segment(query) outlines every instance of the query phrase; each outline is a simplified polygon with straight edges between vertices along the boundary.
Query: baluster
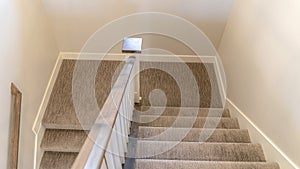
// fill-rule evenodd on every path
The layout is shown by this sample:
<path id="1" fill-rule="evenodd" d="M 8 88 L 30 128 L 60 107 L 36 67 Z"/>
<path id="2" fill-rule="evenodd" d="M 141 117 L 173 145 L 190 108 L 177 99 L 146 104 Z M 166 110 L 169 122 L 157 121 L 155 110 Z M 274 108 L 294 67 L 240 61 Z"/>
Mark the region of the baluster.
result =
<path id="1" fill-rule="evenodd" d="M 119 150 L 118 143 L 119 143 L 116 137 L 116 132 L 113 132 L 111 136 L 110 143 L 111 141 L 112 150 L 113 151 L 111 151 L 114 158 L 115 165 L 117 169 L 121 169 L 122 168 L 121 164 L 122 164 L 121 162 Z"/>
<path id="2" fill-rule="evenodd" d="M 127 129 L 126 125 L 127 127 L 126 121 L 127 123 L 127 118 L 124 110 L 124 106 L 122 103 L 121 106 L 122 109 L 120 109 L 120 114 L 122 114 L 121 124 L 122 128 L 122 131 L 125 137 L 124 136 L 125 142 L 126 145 L 128 138 L 128 133 Z"/>
<path id="3" fill-rule="evenodd" d="M 117 138 L 119 144 L 118 145 L 120 153 L 120 156 L 122 163 L 125 163 L 125 152 L 124 147 L 125 141 L 124 143 L 123 137 L 124 137 L 122 132 L 121 129 L 120 123 L 121 117 L 121 115 L 119 114 L 116 120 L 115 125 L 115 130 Z"/>
<path id="4" fill-rule="evenodd" d="M 108 169 L 117 169 L 115 165 L 115 161 L 113 156 L 112 153 L 112 148 L 111 141 L 108 145 L 107 150 L 105 154 L 105 156 L 106 160 Z"/>
<path id="5" fill-rule="evenodd" d="M 107 164 L 106 156 L 105 155 L 102 163 L 101 168 L 102 169 L 108 169 Z"/>
<path id="6" fill-rule="evenodd" d="M 130 107 L 129 102 L 130 95 L 129 91 L 129 87 L 128 85 L 127 93 L 125 101 L 126 112 L 128 124 L 128 133 L 130 133 L 131 120 L 130 116 L 130 112 L 129 107 Z"/>
<path id="7" fill-rule="evenodd" d="M 123 121 L 124 130 L 124 134 L 126 137 L 125 136 L 126 140 L 126 144 L 128 141 L 128 134 L 129 136 L 128 125 L 129 125 L 128 122 L 128 118 L 126 114 L 128 114 L 126 112 L 126 108 L 124 100 L 121 104 L 122 109 L 121 110 L 124 118 L 122 119 L 125 119 L 121 121 Z"/>
<path id="8" fill-rule="evenodd" d="M 125 134 L 124 127 L 122 124 L 122 122 L 124 118 L 123 116 L 120 116 L 120 118 L 118 122 L 118 124 L 120 127 L 120 131 L 122 135 L 120 136 L 122 136 L 121 141 L 122 139 L 122 147 L 124 151 L 124 156 L 126 151 L 127 153 L 127 148 L 126 139 L 127 135 Z"/>

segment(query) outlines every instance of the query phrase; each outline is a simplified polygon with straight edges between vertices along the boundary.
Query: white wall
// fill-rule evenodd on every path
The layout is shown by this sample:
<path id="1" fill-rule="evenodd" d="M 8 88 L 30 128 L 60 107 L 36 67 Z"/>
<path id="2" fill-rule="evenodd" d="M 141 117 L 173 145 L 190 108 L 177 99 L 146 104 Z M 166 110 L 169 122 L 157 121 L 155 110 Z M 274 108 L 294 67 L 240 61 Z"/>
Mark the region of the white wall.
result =
<path id="1" fill-rule="evenodd" d="M 208 36 L 214 44 L 216 46 L 218 46 L 224 30 L 231 8 L 232 0 L 196 0 L 192 1 L 180 0 L 122 0 L 91 0 L 87 1 L 81 0 L 43 0 L 46 9 L 52 21 L 57 41 L 61 51 L 72 52 L 79 52 L 88 38 L 97 30 L 106 24 L 113 20 L 123 16 L 138 12 L 163 12 L 173 14 L 185 18 L 203 30 Z M 154 43 L 145 43 L 144 48 L 154 47 L 150 45 L 157 42 L 159 43 L 163 39 L 157 37 L 153 39 Z M 166 49 L 173 49 L 171 47 L 166 45 L 169 41 L 164 41 L 166 46 L 161 46 L 161 48 L 166 47 Z M 178 51 L 175 46 L 173 51 Z M 134 27 L 139 25 L 130 25 Z M 170 28 L 171 32 L 174 28 Z M 184 52 L 178 53 L 183 54 Z M 147 40 L 152 40 L 148 38 Z"/>
<path id="2" fill-rule="evenodd" d="M 224 65 L 227 77 L 228 93 L 228 97 L 292 160 L 299 166 L 300 166 L 300 100 L 300 19 L 300 0 L 275 0 L 271 1 L 267 0 L 235 0 L 232 13 L 230 17 L 222 40 L 219 47 L 219 51 Z"/>
<path id="3" fill-rule="evenodd" d="M 39 0 L 26 1 L 20 0 L 0 0 L 0 49 L 1 53 L 0 60 L 0 89 L 1 93 L 0 98 L 0 127 L 1 131 L 0 140 L 1 145 L 0 152 L 0 168 L 7 168 L 9 138 L 10 108 L 10 103 L 11 99 L 10 90 L 10 83 L 13 82 L 19 87 L 23 94 L 20 143 L 19 166 L 20 169 L 28 169 L 33 168 L 34 146 L 34 135 L 31 128 L 39 106 L 53 67 L 58 54 L 58 49 L 55 40 L 48 23 Z"/>

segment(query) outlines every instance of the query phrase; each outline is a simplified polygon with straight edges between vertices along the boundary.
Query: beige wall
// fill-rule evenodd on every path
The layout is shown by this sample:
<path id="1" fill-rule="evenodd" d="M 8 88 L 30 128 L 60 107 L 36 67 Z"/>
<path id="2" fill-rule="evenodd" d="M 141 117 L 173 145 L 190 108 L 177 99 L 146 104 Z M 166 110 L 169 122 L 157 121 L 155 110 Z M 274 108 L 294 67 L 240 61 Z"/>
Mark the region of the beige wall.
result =
<path id="1" fill-rule="evenodd" d="M 22 117 L 21 122 L 20 150 L 19 169 L 29 169 L 33 168 L 34 146 L 34 135 L 31 128 L 40 104 L 53 67 L 58 54 L 58 49 L 39 0 L 26 1 L 20 0 L 0 0 L 0 49 L 1 53 L 0 60 L 0 89 L 1 93 L 0 98 L 0 126 L 1 130 L 0 141 L 1 145 L 0 152 L 0 168 L 3 169 L 7 168 L 9 126 L 10 120 L 10 103 L 11 99 L 10 92 L 10 83 L 14 82 L 23 93 Z"/>
<path id="2" fill-rule="evenodd" d="M 232 13 L 230 17 L 222 40 L 220 44 L 219 51 L 226 71 L 228 86 L 228 97 L 292 160 L 300 167 L 300 90 L 300 20 L 300 0 L 273 0 L 272 2 L 267 0 L 235 0 Z"/>
<path id="3" fill-rule="evenodd" d="M 134 13 L 141 12 L 163 12 L 176 15 L 185 18 L 194 24 L 204 32 L 211 40 L 215 46 L 218 46 L 223 33 L 232 4 L 232 0 L 196 0 L 192 1 L 180 0 L 166 0 L 162 1 L 158 0 L 125 0 L 121 1 L 115 0 L 91 0 L 87 1 L 79 0 L 43 0 L 47 12 L 51 19 L 55 31 L 55 35 L 60 49 L 61 51 L 74 52 L 80 51 L 87 39 L 97 30 L 111 21 L 120 17 Z M 165 43 L 161 48 L 165 48 L 169 50 L 177 52 L 179 50 L 166 40 L 163 39 Z M 144 48 L 152 47 L 151 45 L 147 47 L 147 44 L 160 43 L 162 39 L 158 39 L 155 37 L 152 39 L 145 39 L 153 42 L 145 42 Z M 189 53 L 185 49 L 182 53 Z M 175 28 L 169 27 L 170 31 Z M 138 24 L 136 25 L 128 25 L 131 26 L 139 26 Z M 150 24 L 155 25 L 155 22 Z"/>

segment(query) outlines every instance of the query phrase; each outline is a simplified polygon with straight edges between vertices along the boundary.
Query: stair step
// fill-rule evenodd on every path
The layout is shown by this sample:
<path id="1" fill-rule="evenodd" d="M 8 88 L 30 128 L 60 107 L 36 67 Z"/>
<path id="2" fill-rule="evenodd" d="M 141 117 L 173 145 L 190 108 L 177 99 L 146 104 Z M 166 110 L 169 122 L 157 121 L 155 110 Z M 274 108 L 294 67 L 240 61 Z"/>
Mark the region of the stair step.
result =
<path id="1" fill-rule="evenodd" d="M 87 132 L 82 130 L 58 130 L 46 129 L 41 145 L 41 147 L 44 151 L 61 152 L 79 152 L 87 137 Z"/>
<path id="2" fill-rule="evenodd" d="M 143 139 L 155 141 L 173 141 L 196 142 L 221 142 L 244 143 L 251 143 L 249 134 L 247 130 L 237 129 L 208 129 L 190 128 L 192 129 L 186 128 L 178 128 L 156 127 L 148 127 L 140 126 L 138 135 L 139 139 Z"/>
<path id="3" fill-rule="evenodd" d="M 256 162 L 265 162 L 265 159 L 262 148 L 260 144 L 240 143 L 207 143 L 189 142 L 151 141 L 138 140 L 137 145 L 137 157 L 140 158 L 161 159 L 174 160 L 196 160 L 219 161 L 245 161 Z"/>
<path id="4" fill-rule="evenodd" d="M 162 160 L 142 159 L 137 159 L 136 162 L 135 169 L 187 169 L 279 169 L 279 165 L 277 163 L 261 162 L 232 162 L 212 161 L 196 161 L 166 160 Z"/>
<path id="5" fill-rule="evenodd" d="M 146 115 L 146 116 L 143 115 L 138 119 L 141 126 L 165 127 L 171 127 L 191 128 L 189 127 L 198 128 L 218 128 L 235 129 L 239 129 L 239 124 L 237 118 L 229 118 L 209 117 L 196 117 L 168 116 L 158 116 L 160 117 L 154 116 L 150 116 Z"/>
<path id="6" fill-rule="evenodd" d="M 71 169 L 72 166 L 78 154 L 79 153 L 72 153 L 54 152 L 49 152 L 45 151 L 41 161 L 40 169 Z"/>
<path id="7" fill-rule="evenodd" d="M 158 107 L 142 106 L 141 108 L 141 112 L 138 113 L 141 115 L 153 115 L 172 116 L 189 116 L 208 117 L 230 117 L 230 114 L 229 109 L 209 108 L 203 108 L 183 107 Z M 180 115 L 179 113 L 180 111 Z"/>

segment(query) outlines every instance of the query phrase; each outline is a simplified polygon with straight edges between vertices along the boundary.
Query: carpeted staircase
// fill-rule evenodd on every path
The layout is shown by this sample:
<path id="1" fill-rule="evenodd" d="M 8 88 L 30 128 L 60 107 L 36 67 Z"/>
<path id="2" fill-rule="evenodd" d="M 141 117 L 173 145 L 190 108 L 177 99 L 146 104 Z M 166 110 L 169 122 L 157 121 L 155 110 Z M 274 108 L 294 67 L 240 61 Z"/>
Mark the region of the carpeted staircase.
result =
<path id="1" fill-rule="evenodd" d="M 251 143 L 248 131 L 240 128 L 236 118 L 231 118 L 228 110 L 216 109 L 210 109 L 213 111 L 208 114 L 208 109 L 191 110 L 194 108 L 182 108 L 181 113 L 178 114 L 180 108 L 168 107 L 162 112 L 161 108 L 143 107 L 137 117 L 140 121 L 138 132 L 138 140 L 136 144 L 136 152 L 135 169 L 279 169 L 279 165 L 275 163 L 266 162 L 262 148 L 260 144 Z M 167 151 L 161 151 L 165 149 Z M 148 156 L 152 154 L 154 156 Z M 193 124 L 191 129 L 191 124 Z"/>
<path id="2" fill-rule="evenodd" d="M 266 162 L 261 145 L 251 143 L 249 135 L 247 130 L 239 128 L 238 119 L 230 117 L 230 112 L 226 109 L 210 108 L 212 109 L 202 108 L 199 111 L 194 108 L 181 108 L 182 112 L 178 113 L 180 108 L 175 106 L 180 102 L 177 95 L 173 95 L 176 88 L 165 80 L 161 81 L 161 86 L 157 85 L 160 83 L 147 82 L 156 78 L 167 79 L 166 75 L 155 70 L 148 70 L 140 74 L 142 97 L 146 97 L 153 88 L 160 88 L 165 85 L 166 90 L 170 90 L 167 94 L 169 107 L 165 108 L 155 107 L 148 107 L 148 100 L 142 101 L 141 112 L 135 111 L 134 116 L 137 123 L 135 131 L 137 140 L 133 143 L 129 142 L 129 150 L 136 158 L 127 161 L 133 161 L 133 165 L 125 165 L 123 169 L 241 169 L 280 169 L 277 163 Z M 73 92 L 74 70 L 77 62 L 73 60 L 64 60 L 59 73 L 50 98 L 43 120 L 43 125 L 46 129 L 44 135 L 41 145 L 40 145 L 44 152 L 40 166 L 40 169 L 70 169 L 88 135 L 89 130 L 105 101 L 109 93 L 114 80 L 122 66 L 122 62 L 114 61 L 102 61 L 96 71 L 92 68 L 100 62 L 94 61 L 80 61 L 82 66 L 80 77 L 83 82 L 90 81 L 89 77 L 84 75 L 92 71 L 96 72 L 95 82 L 95 95 L 99 109 L 91 109 L 86 105 L 80 105 L 84 114 L 76 114 L 72 100 Z M 197 81 L 202 92 L 201 95 L 205 99 L 200 102 L 201 107 L 209 106 L 212 98 L 206 97 L 212 92 L 216 85 L 209 81 L 204 64 L 189 64 L 190 68 L 197 74 Z M 80 103 L 89 103 L 92 98 L 86 93 L 79 93 L 77 97 Z M 168 151 L 159 152 L 167 147 Z M 167 66 L 175 67 L 173 63 Z M 214 105 L 220 105 L 218 100 Z M 147 66 L 145 63 L 140 66 Z M 150 157 L 149 154 L 155 154 Z M 197 72 L 200 68 L 201 72 Z"/>

